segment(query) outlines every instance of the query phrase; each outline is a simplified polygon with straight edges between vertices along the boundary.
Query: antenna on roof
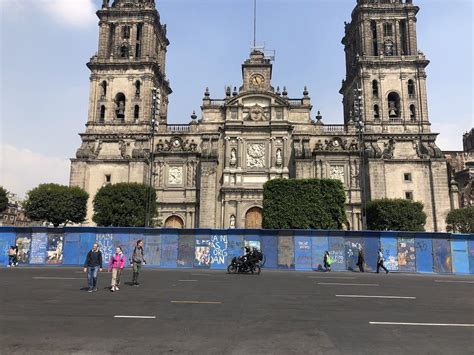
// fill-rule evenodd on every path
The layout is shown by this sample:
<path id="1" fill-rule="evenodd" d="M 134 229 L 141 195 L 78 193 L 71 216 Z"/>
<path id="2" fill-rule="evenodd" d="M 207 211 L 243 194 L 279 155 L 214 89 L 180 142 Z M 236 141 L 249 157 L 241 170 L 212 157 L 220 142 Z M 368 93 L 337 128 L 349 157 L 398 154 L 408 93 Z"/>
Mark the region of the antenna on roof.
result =
<path id="1" fill-rule="evenodd" d="M 256 48 L 256 42 L 257 24 L 257 0 L 254 0 L 254 34 L 253 47 Z"/>

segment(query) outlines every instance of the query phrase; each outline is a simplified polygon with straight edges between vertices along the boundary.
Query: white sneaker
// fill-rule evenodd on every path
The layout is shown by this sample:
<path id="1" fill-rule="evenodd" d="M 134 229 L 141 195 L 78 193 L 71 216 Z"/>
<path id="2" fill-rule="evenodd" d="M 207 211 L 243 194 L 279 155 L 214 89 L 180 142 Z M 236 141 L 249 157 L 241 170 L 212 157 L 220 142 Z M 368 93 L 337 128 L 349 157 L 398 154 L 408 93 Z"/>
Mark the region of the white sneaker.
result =
<path id="1" fill-rule="evenodd" d="M 118 291 L 120 289 L 116 286 L 115 285 L 115 290 Z"/>

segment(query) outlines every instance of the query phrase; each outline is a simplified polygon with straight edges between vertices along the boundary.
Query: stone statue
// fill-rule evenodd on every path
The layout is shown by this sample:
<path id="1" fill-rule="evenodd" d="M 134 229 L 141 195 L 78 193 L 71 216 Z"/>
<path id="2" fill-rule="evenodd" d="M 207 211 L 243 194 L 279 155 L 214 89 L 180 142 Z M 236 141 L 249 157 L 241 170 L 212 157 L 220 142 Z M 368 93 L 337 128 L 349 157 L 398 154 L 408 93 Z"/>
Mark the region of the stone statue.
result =
<path id="1" fill-rule="evenodd" d="M 277 149 L 276 154 L 276 165 L 277 167 L 281 167 L 282 165 L 282 156 L 281 149 Z"/>
<path id="2" fill-rule="evenodd" d="M 236 221 L 236 217 L 233 215 L 231 215 L 230 218 L 230 224 L 229 222 L 230 229 L 235 229 Z"/>
<path id="3" fill-rule="evenodd" d="M 120 100 L 117 105 L 116 112 L 116 114 L 117 118 L 124 119 L 125 117 L 125 102 L 124 100 Z"/>
<path id="4" fill-rule="evenodd" d="M 231 153 L 230 162 L 230 166 L 235 167 L 237 163 L 236 150 L 235 148 L 232 148 Z"/>
<path id="5" fill-rule="evenodd" d="M 394 54 L 394 46 L 392 41 L 388 40 L 387 40 L 384 45 L 384 51 L 386 56 L 393 56 Z"/>

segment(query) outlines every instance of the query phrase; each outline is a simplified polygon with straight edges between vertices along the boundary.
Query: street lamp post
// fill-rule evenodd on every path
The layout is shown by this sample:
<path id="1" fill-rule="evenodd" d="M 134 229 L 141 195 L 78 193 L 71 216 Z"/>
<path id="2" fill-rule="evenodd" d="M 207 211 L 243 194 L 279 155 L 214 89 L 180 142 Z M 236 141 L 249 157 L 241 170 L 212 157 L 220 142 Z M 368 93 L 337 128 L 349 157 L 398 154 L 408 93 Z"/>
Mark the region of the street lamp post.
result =
<path id="1" fill-rule="evenodd" d="M 354 103 L 355 123 L 358 135 L 359 143 L 359 172 L 361 207 L 362 230 L 366 230 L 367 226 L 366 219 L 366 190 L 365 167 L 365 157 L 364 153 L 365 145 L 365 131 L 364 118 L 362 89 L 358 85 L 354 90 Z"/>
<path id="2" fill-rule="evenodd" d="M 145 227 L 150 227 L 152 218 L 151 214 L 152 198 L 153 180 L 154 172 L 154 142 L 156 129 L 157 125 L 156 116 L 159 112 L 159 90 L 155 86 L 152 90 L 152 101 L 151 116 L 150 139 L 151 143 L 149 157 L 149 177 L 147 195 L 146 209 L 145 218 Z"/>

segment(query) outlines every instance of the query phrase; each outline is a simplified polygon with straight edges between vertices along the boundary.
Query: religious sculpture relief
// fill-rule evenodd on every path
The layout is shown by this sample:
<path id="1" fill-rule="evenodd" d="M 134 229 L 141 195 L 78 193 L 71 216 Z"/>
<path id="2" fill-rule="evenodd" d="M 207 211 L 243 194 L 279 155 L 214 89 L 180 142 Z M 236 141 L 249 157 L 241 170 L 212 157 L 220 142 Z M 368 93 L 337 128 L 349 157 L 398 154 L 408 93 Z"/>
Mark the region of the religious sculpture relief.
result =
<path id="1" fill-rule="evenodd" d="M 265 147 L 263 143 L 251 143 L 253 144 L 248 144 L 247 149 L 247 167 L 252 168 L 264 168 L 265 166 Z"/>
<path id="2" fill-rule="evenodd" d="M 168 179 L 168 183 L 172 185 L 181 185 L 183 182 L 183 168 L 181 167 L 171 167 L 169 168 Z"/>
<path id="3" fill-rule="evenodd" d="M 193 152 L 197 151 L 197 145 L 193 139 L 189 143 L 189 140 L 184 141 L 179 137 L 174 137 L 170 140 L 164 140 L 160 139 L 155 149 L 159 152 L 178 151 L 189 152 Z"/>
<path id="4" fill-rule="evenodd" d="M 326 145 L 325 150 L 330 151 L 337 151 L 346 150 L 347 146 L 347 140 L 344 140 L 338 137 L 336 137 L 330 140 L 326 140 L 325 143 Z"/>
<path id="5" fill-rule="evenodd" d="M 149 154 L 149 149 L 148 149 L 144 147 L 148 144 L 147 143 L 146 141 L 136 141 L 134 145 L 134 149 L 132 151 L 132 158 L 139 159 L 141 159 L 148 158 Z"/>
<path id="6" fill-rule="evenodd" d="M 236 223 L 236 218 L 233 214 L 232 216 L 231 214 L 229 223 L 230 229 L 235 229 Z"/>
<path id="7" fill-rule="evenodd" d="M 236 149 L 234 148 L 232 148 L 231 152 L 230 161 L 230 165 L 231 167 L 235 167 L 237 164 L 237 160 Z"/>
<path id="8" fill-rule="evenodd" d="M 394 139 L 390 139 L 387 143 L 384 144 L 384 150 L 382 153 L 382 158 L 385 159 L 392 159 L 394 155 L 395 144 L 395 140 Z"/>
<path id="9" fill-rule="evenodd" d="M 257 104 L 253 106 L 252 106 L 248 112 L 247 120 L 256 121 L 264 121 L 268 120 L 268 118 L 264 108 Z"/>
<path id="10" fill-rule="evenodd" d="M 331 166 L 330 167 L 330 179 L 340 180 L 343 184 L 345 181 L 344 165 L 333 165 Z"/>
<path id="11" fill-rule="evenodd" d="M 392 41 L 393 40 L 386 40 L 384 44 L 384 54 L 387 56 L 393 56 L 394 54 L 394 45 Z"/>
<path id="12" fill-rule="evenodd" d="M 283 162 L 282 157 L 282 152 L 280 148 L 278 148 L 276 152 L 276 165 L 277 167 L 281 167 Z"/>
<path id="13" fill-rule="evenodd" d="M 127 160 L 131 159 L 131 155 L 129 151 L 130 143 L 131 142 L 125 142 L 124 140 L 120 140 L 119 143 L 119 147 L 122 158 L 127 159 Z"/>
<path id="14" fill-rule="evenodd" d="M 100 152 L 102 146 L 102 142 L 99 141 L 99 143 L 96 148 L 96 146 L 94 142 L 87 141 L 83 141 L 81 147 L 77 150 L 76 154 L 76 158 L 79 159 L 96 159 L 98 155 Z"/>

